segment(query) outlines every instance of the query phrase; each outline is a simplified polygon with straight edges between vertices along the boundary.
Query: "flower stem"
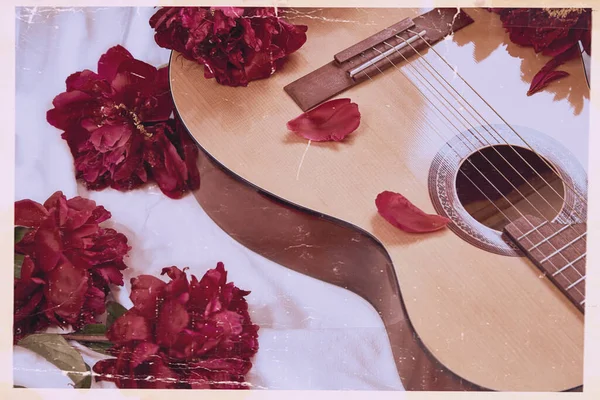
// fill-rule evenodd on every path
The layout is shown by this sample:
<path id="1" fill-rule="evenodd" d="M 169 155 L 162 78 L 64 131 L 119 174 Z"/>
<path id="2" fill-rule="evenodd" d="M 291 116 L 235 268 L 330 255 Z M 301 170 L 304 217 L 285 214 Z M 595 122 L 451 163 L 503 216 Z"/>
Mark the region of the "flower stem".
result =
<path id="1" fill-rule="evenodd" d="M 72 340 L 86 342 L 109 342 L 109 339 L 104 335 L 94 335 L 78 334 L 74 333 L 76 334 L 65 334 L 61 335 L 63 336 L 65 340 Z"/>

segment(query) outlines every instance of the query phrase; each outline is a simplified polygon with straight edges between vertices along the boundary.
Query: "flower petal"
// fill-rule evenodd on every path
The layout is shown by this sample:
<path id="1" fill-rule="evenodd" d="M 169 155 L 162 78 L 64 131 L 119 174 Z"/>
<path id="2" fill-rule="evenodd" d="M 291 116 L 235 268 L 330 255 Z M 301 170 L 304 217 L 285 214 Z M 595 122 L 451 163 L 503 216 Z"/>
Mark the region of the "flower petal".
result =
<path id="1" fill-rule="evenodd" d="M 143 343 L 138 344 L 132 354 L 131 367 L 135 368 L 144 362 L 146 362 L 150 357 L 154 355 L 158 352 L 160 348 L 157 344 L 153 343 L 145 342 L 141 342 Z"/>
<path id="2" fill-rule="evenodd" d="M 146 148 L 144 155 L 145 160 L 155 180 L 163 193 L 172 198 L 176 199 L 180 198 L 189 190 L 193 190 L 198 183 L 198 176 L 195 172 L 191 173 L 188 169 L 188 165 L 197 170 L 196 158 L 184 160 L 169 137 L 173 137 L 177 140 L 172 128 L 169 124 L 162 123 L 154 126 L 152 131 L 153 135 L 150 139 L 145 142 Z M 188 153 L 184 156 L 190 156 L 194 157 L 197 153 L 190 149 L 184 149 Z"/>
<path id="3" fill-rule="evenodd" d="M 131 279 L 131 291 L 130 298 L 138 312 L 148 318 L 155 318 L 159 300 L 163 295 L 166 283 L 156 277 L 149 275 L 142 275 Z"/>
<path id="4" fill-rule="evenodd" d="M 360 124 L 361 117 L 357 104 L 353 103 L 347 98 L 333 100 L 323 103 L 315 108 L 304 113 L 287 123 L 288 129 L 309 140 L 316 141 L 341 141 L 348 135 L 357 129 Z"/>
<path id="5" fill-rule="evenodd" d="M 558 55 L 546 63 L 542 69 L 534 76 L 527 94 L 529 96 L 541 90 L 553 81 L 569 75 L 569 73 L 562 71 L 555 71 L 553 70 L 567 61 L 577 56 L 578 54 L 577 45 L 574 45 L 568 50 Z"/>
<path id="6" fill-rule="evenodd" d="M 152 329 L 149 321 L 134 308 L 128 311 L 116 320 L 111 326 L 107 334 L 107 338 L 112 342 L 119 344 L 124 344 L 133 341 L 147 341 L 152 339 Z"/>
<path id="7" fill-rule="evenodd" d="M 63 247 L 59 231 L 51 220 L 46 220 L 42 226 L 36 231 L 34 239 L 35 256 L 38 265 L 42 271 L 47 272 L 53 270 L 62 256 Z"/>
<path id="8" fill-rule="evenodd" d="M 169 300 L 164 303 L 160 309 L 158 318 L 155 329 L 156 329 L 156 342 L 160 345 L 167 347 L 171 347 L 175 343 L 180 332 L 188 325 L 190 318 L 185 306 L 175 300 Z"/>
<path id="9" fill-rule="evenodd" d="M 106 80 L 110 83 L 114 79 L 120 66 L 124 61 L 134 59 L 130 52 L 120 45 L 116 45 L 108 50 L 107 52 L 100 57 L 98 64 L 98 74 L 101 78 Z"/>
<path id="10" fill-rule="evenodd" d="M 34 227 L 39 227 L 44 219 L 48 217 L 49 213 L 43 205 L 29 199 L 26 199 L 15 202 L 15 226 Z"/>
<path id="11" fill-rule="evenodd" d="M 155 82 L 157 74 L 157 69 L 153 66 L 140 60 L 131 58 L 123 61 L 119 66 L 116 74 L 114 78 L 111 82 L 112 87 L 117 91 L 123 91 L 127 86 L 147 85 L 152 84 Z"/>
<path id="12" fill-rule="evenodd" d="M 404 231 L 414 233 L 423 233 L 436 231 L 445 227 L 451 221 L 447 218 L 439 215 L 425 213 L 400 194 L 388 191 L 384 191 L 378 195 L 375 202 L 379 213 L 384 219 L 394 226 Z"/>
<path id="13" fill-rule="evenodd" d="M 49 308 L 54 313 L 70 323 L 75 323 L 78 318 L 84 304 L 88 287 L 88 276 L 86 271 L 77 268 L 68 262 L 63 262 L 47 274 L 48 282 L 45 293 Z"/>

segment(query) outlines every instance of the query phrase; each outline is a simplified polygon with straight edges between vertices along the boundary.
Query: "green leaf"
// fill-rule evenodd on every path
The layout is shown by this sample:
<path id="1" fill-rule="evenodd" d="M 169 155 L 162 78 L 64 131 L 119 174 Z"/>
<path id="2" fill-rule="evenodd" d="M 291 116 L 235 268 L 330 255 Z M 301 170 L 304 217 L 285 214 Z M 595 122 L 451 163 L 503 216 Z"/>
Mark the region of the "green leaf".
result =
<path id="1" fill-rule="evenodd" d="M 21 278 L 21 272 L 22 266 L 24 259 L 24 255 L 18 254 L 15 253 L 14 258 L 14 278 L 19 279 Z"/>
<path id="2" fill-rule="evenodd" d="M 106 325 L 102 324 L 87 324 L 82 330 L 77 332 L 77 334 L 93 335 L 104 336 L 106 335 L 107 329 Z"/>
<path id="3" fill-rule="evenodd" d="M 22 239 L 24 236 L 29 230 L 30 229 L 22 226 L 15 226 L 14 231 L 14 242 L 15 244 L 22 240 Z"/>
<path id="4" fill-rule="evenodd" d="M 106 308 L 107 310 L 107 321 L 106 325 L 107 331 L 113 323 L 117 319 L 124 314 L 127 310 L 125 307 L 118 303 L 113 301 L 107 302 Z"/>
<path id="5" fill-rule="evenodd" d="M 87 374 L 83 376 L 83 377 L 79 382 L 74 385 L 74 388 L 79 389 L 87 389 L 91 388 L 92 381 L 92 377 L 91 368 L 86 362 L 85 366 L 87 370 Z"/>
<path id="6" fill-rule="evenodd" d="M 77 386 L 81 380 L 87 378 L 87 370 L 86 365 L 80 353 L 71 346 L 68 343 L 61 335 L 55 334 L 31 334 L 22 339 L 17 345 L 28 349 L 43 357 L 63 371 L 67 371 L 67 374 Z"/>

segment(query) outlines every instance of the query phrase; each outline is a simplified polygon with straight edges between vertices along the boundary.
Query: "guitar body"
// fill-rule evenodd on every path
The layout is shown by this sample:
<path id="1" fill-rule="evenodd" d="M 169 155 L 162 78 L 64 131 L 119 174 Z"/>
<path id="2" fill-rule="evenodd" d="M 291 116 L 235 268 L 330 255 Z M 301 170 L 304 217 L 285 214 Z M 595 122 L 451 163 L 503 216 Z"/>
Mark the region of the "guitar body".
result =
<path id="1" fill-rule="evenodd" d="M 248 87 L 225 87 L 203 77 L 203 67 L 173 53 L 170 68 L 172 91 L 179 116 L 204 152 L 200 161 L 203 183 L 196 197 L 213 219 L 234 238 L 268 258 L 315 277 L 345 287 L 366 298 L 378 310 L 387 328 L 401 378 L 408 390 L 445 390 L 564 391 L 583 385 L 584 316 L 528 259 L 503 242 L 501 233 L 473 219 L 441 175 L 458 176 L 446 148 L 462 135 L 449 129 L 438 135 L 434 128 L 442 125 L 435 109 L 414 84 L 419 72 L 426 74 L 428 65 L 416 60 L 391 68 L 336 97 L 348 97 L 360 106 L 361 124 L 344 142 L 309 142 L 288 131 L 285 123 L 303 112 L 282 88 L 331 61 L 334 54 L 407 17 L 417 17 L 419 9 L 303 9 L 288 16 L 291 23 L 308 25 L 306 45 L 290 56 L 284 68 L 267 79 L 250 83 Z M 584 192 L 587 161 L 589 96 L 580 62 L 569 62 L 562 68 L 572 75 L 553 84 L 546 91 L 526 96 L 532 77 L 548 59 L 536 56 L 532 49 L 510 44 L 497 16 L 484 10 L 467 9 L 474 22 L 433 46 L 510 125 L 527 137 L 572 185 Z M 427 213 L 443 213 L 445 209 L 451 217 L 450 228 L 426 234 L 406 233 L 392 226 L 377 213 L 374 200 L 381 191 L 399 192 Z M 469 95 L 469 101 L 511 141 L 516 139 L 477 97 Z M 422 56 L 441 70 L 436 53 L 429 51 Z M 263 194 L 245 200 L 239 193 L 259 193 Z M 421 381 L 426 379 L 447 382 L 441 386 Z M 460 83 L 445 71 L 451 84 Z M 470 155 L 467 147 L 458 159 Z M 466 97 L 463 83 L 459 92 Z"/>

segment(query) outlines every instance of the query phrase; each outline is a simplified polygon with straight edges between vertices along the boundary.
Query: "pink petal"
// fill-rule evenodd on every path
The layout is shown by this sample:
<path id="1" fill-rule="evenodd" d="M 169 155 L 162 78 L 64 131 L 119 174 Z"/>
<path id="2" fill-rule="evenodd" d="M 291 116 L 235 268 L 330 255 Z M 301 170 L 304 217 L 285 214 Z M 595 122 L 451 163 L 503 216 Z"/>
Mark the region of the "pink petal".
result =
<path id="1" fill-rule="evenodd" d="M 526 95 L 530 96 L 546 87 L 550 83 L 553 81 L 569 75 L 566 71 L 554 71 L 556 68 L 578 55 L 578 45 L 573 45 L 570 49 L 565 51 L 548 61 L 540 71 L 533 78 L 529 89 Z"/>
<path id="2" fill-rule="evenodd" d="M 134 368 L 146 361 L 152 356 L 156 354 L 160 348 L 157 344 L 153 343 L 145 342 L 138 344 L 132 354 L 131 367 Z"/>
<path id="3" fill-rule="evenodd" d="M 110 89 L 104 80 L 103 82 L 99 75 L 89 70 L 84 70 L 71 74 L 66 80 L 66 91 L 68 92 L 76 90 L 86 91 L 91 89 L 93 86 L 93 84 L 97 84 L 99 89 L 103 91 L 109 91 Z"/>
<path id="4" fill-rule="evenodd" d="M 79 315 L 86 299 L 86 292 L 88 288 L 88 276 L 87 271 L 78 268 L 68 262 L 63 262 L 47 274 L 48 284 L 46 288 L 46 297 L 49 309 L 57 315 L 69 322 L 74 323 Z"/>
<path id="5" fill-rule="evenodd" d="M 139 60 L 131 58 L 133 59 L 124 60 L 119 66 L 116 74 L 114 78 L 111 82 L 112 87 L 116 90 L 119 91 L 123 90 L 126 86 L 139 84 L 144 85 L 150 85 L 154 84 L 157 74 L 157 69 L 151 65 Z"/>
<path id="6" fill-rule="evenodd" d="M 547 86 L 551 82 L 567 76 L 570 74 L 565 71 L 548 71 L 540 70 L 534 77 L 532 81 L 529 89 L 527 95 L 529 96 L 541 90 Z"/>
<path id="7" fill-rule="evenodd" d="M 182 159 L 173 143 L 168 139 L 167 134 L 172 132 L 171 127 L 165 123 L 155 125 L 152 138 L 146 142 L 146 148 L 144 156 L 154 178 L 162 192 L 168 196 L 175 199 L 181 198 L 187 189 L 187 181 L 189 175 L 186 162 Z"/>
<path id="8" fill-rule="evenodd" d="M 123 286 L 124 282 L 123 280 L 123 276 L 120 270 L 115 267 L 102 267 L 94 268 L 94 272 L 97 272 L 104 280 L 108 284 L 112 284 L 120 286 Z"/>
<path id="9" fill-rule="evenodd" d="M 182 296 L 183 295 L 189 296 L 188 293 L 188 281 L 185 272 L 174 266 L 171 267 L 163 268 L 161 275 L 167 274 L 172 280 L 166 284 L 168 285 L 165 288 L 165 292 L 169 298 L 179 298 L 180 301 L 185 299 Z M 181 302 L 184 303 L 185 301 Z"/>
<path id="10" fill-rule="evenodd" d="M 133 59 L 133 57 L 130 52 L 123 47 L 118 45 L 109 49 L 105 54 L 100 57 L 98 64 L 98 75 L 109 82 L 113 80 L 116 75 L 120 65 L 126 60 Z"/>
<path id="11" fill-rule="evenodd" d="M 135 308 L 128 311 L 116 320 L 110 328 L 107 334 L 108 339 L 114 343 L 121 344 L 136 340 L 141 341 L 146 341 L 151 340 L 152 334 L 151 335 L 152 330 L 148 320 L 138 313 L 138 312 Z"/>
<path id="12" fill-rule="evenodd" d="M 37 264 L 41 270 L 47 272 L 53 270 L 62 256 L 63 247 L 59 231 L 55 226 L 52 221 L 46 220 L 41 228 L 39 228 L 34 237 L 34 248 Z"/>
<path id="13" fill-rule="evenodd" d="M 30 257 L 31 256 L 26 255 L 24 258 L 21 269 L 21 280 L 26 281 L 31 280 L 33 275 L 35 271 L 35 265 L 33 261 Z"/>
<path id="14" fill-rule="evenodd" d="M 414 233 L 423 233 L 436 231 L 445 227 L 451 221 L 447 218 L 439 215 L 425 213 L 400 194 L 388 191 L 384 191 L 378 195 L 375 202 L 378 209 L 379 214 L 392 225 L 404 231 Z"/>
<path id="15" fill-rule="evenodd" d="M 189 315 L 184 306 L 176 300 L 169 300 L 164 303 L 160 309 L 158 319 L 156 325 L 156 340 L 158 344 L 169 347 L 173 345 L 176 341 L 178 336 L 188 324 L 190 320 Z"/>
<path id="16" fill-rule="evenodd" d="M 166 284 L 165 282 L 153 276 L 147 275 L 142 275 L 131 279 L 131 291 L 130 298 L 133 303 L 135 308 L 143 315 L 149 318 L 154 318 L 156 314 L 156 310 L 158 306 L 158 300 L 163 294 Z"/>
<path id="17" fill-rule="evenodd" d="M 224 335 L 228 336 L 233 335 L 237 335 L 241 334 L 243 329 L 242 325 L 244 317 L 236 312 L 226 310 L 215 314 L 210 318 L 215 322 L 217 327 L 222 328 Z"/>
<path id="18" fill-rule="evenodd" d="M 160 357 L 153 357 L 153 360 L 149 362 L 149 373 L 144 375 L 143 377 L 138 377 L 137 384 L 140 389 L 172 389 L 177 385 L 184 381 L 182 377 L 178 376 L 176 372 L 169 368 Z M 149 376 L 154 377 L 154 379 L 145 380 Z"/>
<path id="19" fill-rule="evenodd" d="M 44 206 L 50 213 L 54 214 L 55 220 L 58 226 L 63 226 L 66 222 L 68 215 L 68 209 L 66 197 L 61 191 L 56 191 L 44 202 Z"/>
<path id="20" fill-rule="evenodd" d="M 356 103 L 351 103 L 351 99 L 343 98 L 328 101 L 304 113 L 287 123 L 288 129 L 307 139 L 315 141 L 341 141 L 348 135 L 357 129 L 360 124 L 361 116 Z"/>
<path id="21" fill-rule="evenodd" d="M 99 152 L 103 153 L 115 150 L 115 147 L 119 147 L 123 145 L 128 141 L 132 134 L 132 128 L 130 124 L 122 123 L 124 124 L 112 125 L 104 125 L 93 132 L 90 137 L 90 141 Z"/>
<path id="22" fill-rule="evenodd" d="M 39 227 L 43 220 L 49 215 L 46 209 L 40 204 L 34 201 L 27 199 L 15 202 L 15 226 L 34 227 Z"/>

